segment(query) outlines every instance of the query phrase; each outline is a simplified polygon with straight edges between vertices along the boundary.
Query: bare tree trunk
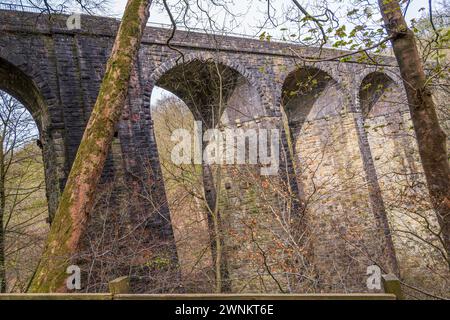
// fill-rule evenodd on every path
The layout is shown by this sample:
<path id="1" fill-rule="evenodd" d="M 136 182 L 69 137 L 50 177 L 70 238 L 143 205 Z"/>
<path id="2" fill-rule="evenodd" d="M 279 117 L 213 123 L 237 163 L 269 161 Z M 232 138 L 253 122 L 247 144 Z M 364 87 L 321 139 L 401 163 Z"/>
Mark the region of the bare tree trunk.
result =
<path id="1" fill-rule="evenodd" d="M 389 35 L 394 37 L 391 41 L 406 91 L 410 111 L 418 143 L 419 151 L 432 203 L 440 225 L 444 247 L 448 258 L 450 254 L 450 172 L 446 147 L 446 136 L 439 124 L 434 103 L 430 89 L 426 84 L 426 77 L 423 65 L 417 47 L 413 32 L 408 28 L 397 0 L 379 0 L 379 7 L 384 20 L 386 29 Z"/>
<path id="2" fill-rule="evenodd" d="M 102 83 L 97 100 L 88 123 L 73 164 L 52 225 L 45 249 L 29 288 L 29 292 L 66 292 L 65 280 L 67 276 L 66 269 L 79 246 L 80 239 L 84 231 L 89 214 L 91 210 L 96 189 L 114 133 L 115 127 L 120 117 L 127 95 L 130 77 L 134 62 L 136 58 L 144 29 L 148 19 L 149 11 L 149 0 L 128 0 Z"/>

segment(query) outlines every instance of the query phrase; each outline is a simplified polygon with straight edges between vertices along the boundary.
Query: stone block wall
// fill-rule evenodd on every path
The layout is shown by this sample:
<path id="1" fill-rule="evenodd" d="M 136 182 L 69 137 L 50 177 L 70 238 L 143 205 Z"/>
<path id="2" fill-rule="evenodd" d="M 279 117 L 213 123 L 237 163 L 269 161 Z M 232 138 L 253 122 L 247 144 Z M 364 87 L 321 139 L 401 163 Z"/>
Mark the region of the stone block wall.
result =
<path id="1" fill-rule="evenodd" d="M 379 126 L 379 121 L 390 121 L 388 116 L 382 118 L 365 116 L 360 94 L 365 77 L 379 69 L 354 61 L 342 62 L 332 60 L 320 63 L 300 65 L 322 71 L 331 82 L 321 94 L 298 95 L 292 103 L 296 112 L 287 112 L 292 150 L 288 168 L 298 176 L 289 182 L 299 197 L 308 200 L 305 218 L 308 223 L 307 254 L 314 277 L 326 285 L 314 289 L 320 291 L 365 291 L 365 270 L 371 257 L 381 260 L 374 213 L 383 201 L 386 185 L 392 184 L 392 178 L 384 179 L 385 149 L 398 150 L 397 142 L 384 142 L 365 129 L 364 125 Z M 137 199 L 128 213 L 128 231 L 137 223 L 145 222 L 140 234 L 142 247 L 162 243 L 173 270 L 177 269 L 176 245 L 161 171 L 150 106 L 150 100 L 153 88 L 178 67 L 207 64 L 212 61 L 232 71 L 245 85 L 229 97 L 236 110 L 227 112 L 228 120 L 235 124 L 263 116 L 281 127 L 283 110 L 287 107 L 284 98 L 286 85 L 293 84 L 300 64 L 292 49 L 306 57 L 314 55 L 317 49 L 302 47 L 287 43 L 280 43 L 179 31 L 172 42 L 184 55 L 169 48 L 166 43 L 171 30 L 148 27 L 145 32 L 130 84 L 128 98 L 103 175 L 103 184 L 120 181 L 121 187 L 114 188 L 117 198 Z M 64 16 L 57 16 L 51 21 L 44 15 L 6 11 L 0 11 L 0 88 L 14 94 L 31 110 L 38 124 L 43 142 L 49 212 L 54 213 L 87 121 L 94 104 L 119 22 L 108 18 L 82 16 L 82 30 L 67 30 Z M 264 192 L 256 195 L 253 188 L 227 188 L 224 197 L 233 210 L 226 210 L 230 231 L 242 229 L 242 217 L 252 217 L 251 211 L 257 208 L 256 220 L 266 232 L 260 233 L 270 252 L 277 249 L 269 235 L 277 234 L 278 227 L 271 228 L 280 217 L 269 216 L 270 208 L 263 208 L 257 198 L 263 196 Z M 235 259 L 231 258 L 231 267 L 237 275 L 255 271 L 244 260 L 257 247 L 231 241 L 229 245 L 235 248 Z M 383 69 L 395 82 L 394 92 L 402 92 L 401 83 L 395 75 L 397 69 L 393 57 L 380 58 Z M 151 273 L 158 258 L 147 251 L 133 265 Z M 280 255 L 275 256 L 274 273 L 295 274 L 295 267 L 282 265 L 286 252 L 280 249 Z M 416 155 L 411 155 L 406 149 L 401 158 L 416 170 L 421 170 Z M 260 279 L 269 279 L 268 291 L 276 291 L 280 288 L 266 269 Z M 250 291 L 261 290 L 262 282 L 250 284 Z M 266 182 L 277 185 L 285 178 L 276 177 Z M 337 55 L 336 50 L 325 50 L 325 58 Z M 182 83 L 171 83 L 173 91 Z M 290 283 L 286 276 L 280 285 Z M 287 156 L 288 146 L 283 144 L 283 150 Z M 128 197 L 130 191 L 136 198 Z M 235 287 L 244 290 L 240 284 Z"/>

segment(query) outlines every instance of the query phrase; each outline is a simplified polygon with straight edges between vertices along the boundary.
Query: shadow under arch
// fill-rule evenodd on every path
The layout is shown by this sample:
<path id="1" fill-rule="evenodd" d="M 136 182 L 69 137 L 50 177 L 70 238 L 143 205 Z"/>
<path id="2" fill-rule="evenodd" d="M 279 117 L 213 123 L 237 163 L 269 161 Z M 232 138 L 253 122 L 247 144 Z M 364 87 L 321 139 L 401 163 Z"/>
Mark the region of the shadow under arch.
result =
<path id="1" fill-rule="evenodd" d="M 262 101 L 262 92 L 249 72 L 238 64 L 228 62 L 222 59 L 217 59 L 212 55 L 193 55 L 185 56 L 184 61 L 171 60 L 159 66 L 153 73 L 144 90 L 144 106 L 150 105 L 151 97 L 154 88 L 159 87 L 170 92 L 179 98 L 191 112 L 193 119 L 202 123 L 202 133 L 209 129 L 224 125 L 233 127 L 237 121 L 253 120 L 257 116 L 266 116 L 267 110 Z M 212 167 L 204 163 L 201 167 L 201 181 L 206 203 L 209 208 L 208 212 L 215 212 L 217 207 L 220 227 L 222 229 L 221 212 L 221 204 L 217 200 L 217 188 Z M 221 268 L 223 279 L 222 292 L 232 291 L 228 273 L 228 259 L 222 249 Z M 208 219 L 212 257 L 216 261 L 216 242 L 214 228 L 214 222 L 210 213 Z M 221 239 L 222 245 L 225 240 Z M 213 261 L 213 266 L 217 263 Z"/>
<path id="2" fill-rule="evenodd" d="M 418 170 L 416 162 L 413 156 L 414 143 L 411 139 L 411 135 L 408 131 L 412 124 L 406 125 L 410 121 L 410 117 L 406 95 L 396 81 L 390 76 L 383 72 L 376 71 L 366 75 L 362 81 L 359 90 L 359 99 L 361 112 L 369 142 L 369 145 L 375 155 L 376 160 L 382 156 L 383 152 L 375 150 L 376 140 L 382 139 L 398 145 L 394 148 L 397 152 L 401 149 L 405 149 L 405 158 L 414 172 Z"/>
<path id="3" fill-rule="evenodd" d="M 347 98 L 340 84 L 325 71 L 315 67 L 300 67 L 288 74 L 283 84 L 281 102 L 283 110 L 290 123 L 294 123 L 301 128 L 305 121 L 310 121 L 332 116 L 336 116 L 345 111 L 345 107 L 348 103 Z"/>
<path id="4" fill-rule="evenodd" d="M 50 133 L 51 121 L 47 101 L 41 92 L 51 92 L 43 81 L 38 81 L 43 84 L 43 87 L 39 87 L 36 82 L 29 74 L 37 74 L 26 64 L 20 61 L 11 62 L 5 58 L 0 57 L 0 89 L 13 96 L 25 106 L 31 114 L 38 128 L 39 134 L 39 138 L 42 148 L 45 175 L 46 195 L 48 203 L 49 215 L 49 222 L 51 222 L 58 206 L 59 196 L 62 191 L 63 186 L 61 180 L 58 176 L 59 167 L 55 150 L 55 143 L 52 138 Z"/>
<path id="5" fill-rule="evenodd" d="M 355 273 L 344 280 L 350 286 L 358 287 L 364 277 L 366 256 L 352 253 L 355 247 L 371 244 L 372 236 L 363 227 L 370 224 L 370 228 L 375 227 L 367 197 L 367 183 L 364 177 L 364 162 L 359 149 L 354 147 L 359 141 L 359 133 L 353 113 L 355 108 L 352 102 L 352 97 L 344 86 L 327 72 L 317 67 L 306 66 L 297 68 L 288 74 L 282 86 L 281 108 L 284 115 L 284 124 L 290 140 L 289 149 L 302 200 L 306 202 L 307 212 L 307 231 L 311 240 L 312 259 L 319 275 L 325 279 L 324 290 L 330 285 L 338 287 L 338 279 L 322 266 L 334 264 L 338 274 L 351 267 Z M 360 229 L 363 241 L 351 243 L 344 240 L 350 229 Z M 315 230 L 327 230 L 318 237 Z M 356 257 L 353 262 L 348 259 L 352 254 Z"/>
<path id="6" fill-rule="evenodd" d="M 359 98 L 361 110 L 363 117 L 366 118 L 370 116 L 378 116 L 384 114 L 392 113 L 396 111 L 405 111 L 404 104 L 401 103 L 401 90 L 397 90 L 400 88 L 394 79 L 385 73 L 383 72 L 375 71 L 366 75 L 361 82 L 359 89 Z M 385 101 L 383 102 L 383 97 Z"/>
<path id="7" fill-rule="evenodd" d="M 37 125 L 40 132 L 41 132 L 48 122 L 48 110 L 43 98 L 39 90 L 31 78 L 26 75 L 22 70 L 0 57 L 0 88 L 4 91 L 17 98 L 31 113 Z"/>
<path id="8" fill-rule="evenodd" d="M 359 134 L 362 142 L 360 146 L 369 188 L 369 196 L 380 239 L 380 264 L 383 264 L 385 269 L 396 274 L 400 272 L 397 255 L 392 236 L 390 223 L 388 217 L 388 210 L 394 206 L 386 196 L 384 188 L 390 184 L 386 179 L 387 175 L 381 162 L 385 161 L 389 168 L 398 157 L 392 157 L 392 150 L 399 151 L 399 146 L 405 143 L 409 146 L 410 142 L 407 136 L 401 137 L 398 142 L 402 141 L 398 146 L 392 147 L 392 143 L 397 144 L 397 139 L 387 139 L 383 132 L 394 133 L 401 132 L 404 121 L 402 114 L 405 110 L 402 101 L 407 98 L 403 96 L 402 86 L 390 75 L 384 72 L 373 70 L 361 75 L 361 81 L 358 90 L 359 111 L 356 115 L 359 125 Z M 409 159 L 408 163 L 415 163 L 408 151 L 405 156 Z"/>
<path id="9" fill-rule="evenodd" d="M 311 123 L 316 120 L 322 120 L 331 117 L 337 116 L 345 110 L 345 106 L 349 105 L 349 100 L 342 87 L 329 73 L 316 67 L 305 66 L 296 68 L 288 74 L 283 83 L 281 98 L 281 111 L 283 115 L 284 130 L 286 134 L 287 146 L 290 155 L 291 169 L 293 175 L 297 177 L 301 175 L 297 159 L 299 155 L 296 146 L 297 141 L 306 123 Z M 304 204 L 305 200 L 304 183 L 297 179 L 297 187 L 299 194 L 301 203 Z"/>
<path id="10" fill-rule="evenodd" d="M 252 94 L 256 99 L 259 106 L 258 110 L 245 110 L 247 112 L 241 112 L 242 118 L 247 118 L 249 111 L 252 113 L 251 118 L 255 115 L 255 111 L 259 115 L 267 115 L 271 113 L 269 104 L 264 100 L 264 91 L 257 81 L 253 71 L 250 71 L 237 62 L 207 54 L 194 53 L 186 55 L 182 58 L 174 58 L 158 66 L 152 74 L 144 89 L 144 106 L 150 107 L 150 98 L 154 87 L 158 86 L 175 94 L 187 104 L 194 116 L 195 120 L 202 120 L 210 125 L 218 123 L 222 114 L 217 112 L 213 114 L 214 110 L 202 110 L 202 103 L 204 108 L 216 104 L 217 106 L 217 100 L 205 99 L 207 95 L 211 95 L 215 89 L 217 94 L 218 84 L 221 81 L 222 93 L 223 100 L 228 100 L 236 87 L 245 83 L 250 89 Z M 255 108 L 255 103 L 253 103 L 251 108 Z M 195 95 L 191 95 L 194 91 Z"/>

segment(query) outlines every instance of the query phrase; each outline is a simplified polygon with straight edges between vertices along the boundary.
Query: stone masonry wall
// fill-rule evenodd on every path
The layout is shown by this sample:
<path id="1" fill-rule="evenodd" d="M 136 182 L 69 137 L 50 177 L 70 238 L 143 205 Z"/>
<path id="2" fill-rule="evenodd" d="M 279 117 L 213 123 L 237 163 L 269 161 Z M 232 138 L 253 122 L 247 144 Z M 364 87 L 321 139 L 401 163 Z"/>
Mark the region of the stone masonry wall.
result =
<path id="1" fill-rule="evenodd" d="M 295 112 L 288 115 L 294 146 L 293 166 L 296 171 L 298 184 L 309 200 L 308 216 L 312 262 L 316 267 L 315 274 L 326 284 L 316 290 L 329 291 L 365 291 L 365 269 L 371 262 L 368 256 L 380 259 L 373 215 L 377 194 L 373 192 L 373 184 L 378 182 L 376 173 L 381 174 L 376 138 L 364 130 L 363 114 L 360 102 L 361 85 L 366 76 L 375 71 L 375 67 L 352 61 L 344 63 L 331 60 L 312 65 L 301 63 L 305 67 L 313 67 L 328 75 L 333 83 L 319 96 L 301 96 L 291 103 Z M 169 261 L 176 266 L 175 244 L 154 135 L 150 104 L 152 90 L 166 73 L 179 65 L 195 61 L 202 63 L 214 61 L 240 74 L 251 89 L 255 106 L 239 106 L 249 115 L 240 117 L 239 113 L 228 112 L 229 119 L 235 123 L 263 115 L 278 126 L 282 123 L 283 90 L 300 63 L 291 48 L 307 58 L 315 53 L 316 49 L 281 43 L 178 31 L 172 42 L 184 55 L 166 46 L 170 30 L 148 27 L 145 32 L 130 84 L 128 98 L 103 175 L 104 184 L 119 179 L 126 184 L 127 192 L 146 193 L 146 200 L 127 214 L 134 218 L 129 219 L 130 228 L 143 216 L 148 217 L 142 235 L 146 240 L 142 244 L 150 247 L 157 242 L 166 243 L 162 251 L 171 252 Z M 50 213 L 54 213 L 87 121 L 94 104 L 119 22 L 108 18 L 82 16 L 82 30 L 67 30 L 64 16 L 58 16 L 51 21 L 44 15 L 4 11 L 0 11 L 0 89 L 9 91 L 25 103 L 35 115 L 43 142 L 47 189 Z M 226 213 L 232 216 L 229 221 L 238 220 L 240 215 L 248 215 L 249 205 L 240 203 Z M 244 275 L 251 267 L 238 264 L 246 251 L 237 246 L 233 269 Z M 395 75 L 396 67 L 392 58 L 382 58 L 383 71 L 399 83 Z M 137 267 L 152 265 L 151 261 L 159 257 L 147 253 L 135 263 Z M 237 202 L 241 188 L 227 191 L 229 200 Z M 334 50 L 325 50 L 325 56 L 330 57 L 339 53 Z M 261 286 L 251 284 L 250 292 Z M 312 110 L 304 110 L 304 105 L 312 105 Z M 394 91 L 403 91 L 398 84 Z M 117 193 L 123 192 L 124 188 L 116 188 Z M 244 200 L 249 203 L 250 196 L 246 195 Z M 276 289 L 276 282 L 269 286 Z M 243 194 L 254 192 L 249 189 Z"/>

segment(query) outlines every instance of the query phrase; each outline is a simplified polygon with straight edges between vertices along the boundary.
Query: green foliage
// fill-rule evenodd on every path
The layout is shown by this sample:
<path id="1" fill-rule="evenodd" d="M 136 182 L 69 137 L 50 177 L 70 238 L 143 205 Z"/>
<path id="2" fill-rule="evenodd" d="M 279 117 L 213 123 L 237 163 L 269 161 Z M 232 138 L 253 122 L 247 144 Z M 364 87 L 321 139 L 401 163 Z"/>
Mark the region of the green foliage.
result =
<path id="1" fill-rule="evenodd" d="M 259 38 L 261 41 L 265 41 L 270 42 L 272 38 L 272 36 L 268 33 L 264 31 L 264 32 L 261 33 L 259 37 Z"/>
<path id="2" fill-rule="evenodd" d="M 145 266 L 150 268 L 153 269 L 163 269 L 171 265 L 171 260 L 165 257 L 161 257 L 159 256 L 145 263 Z"/>

